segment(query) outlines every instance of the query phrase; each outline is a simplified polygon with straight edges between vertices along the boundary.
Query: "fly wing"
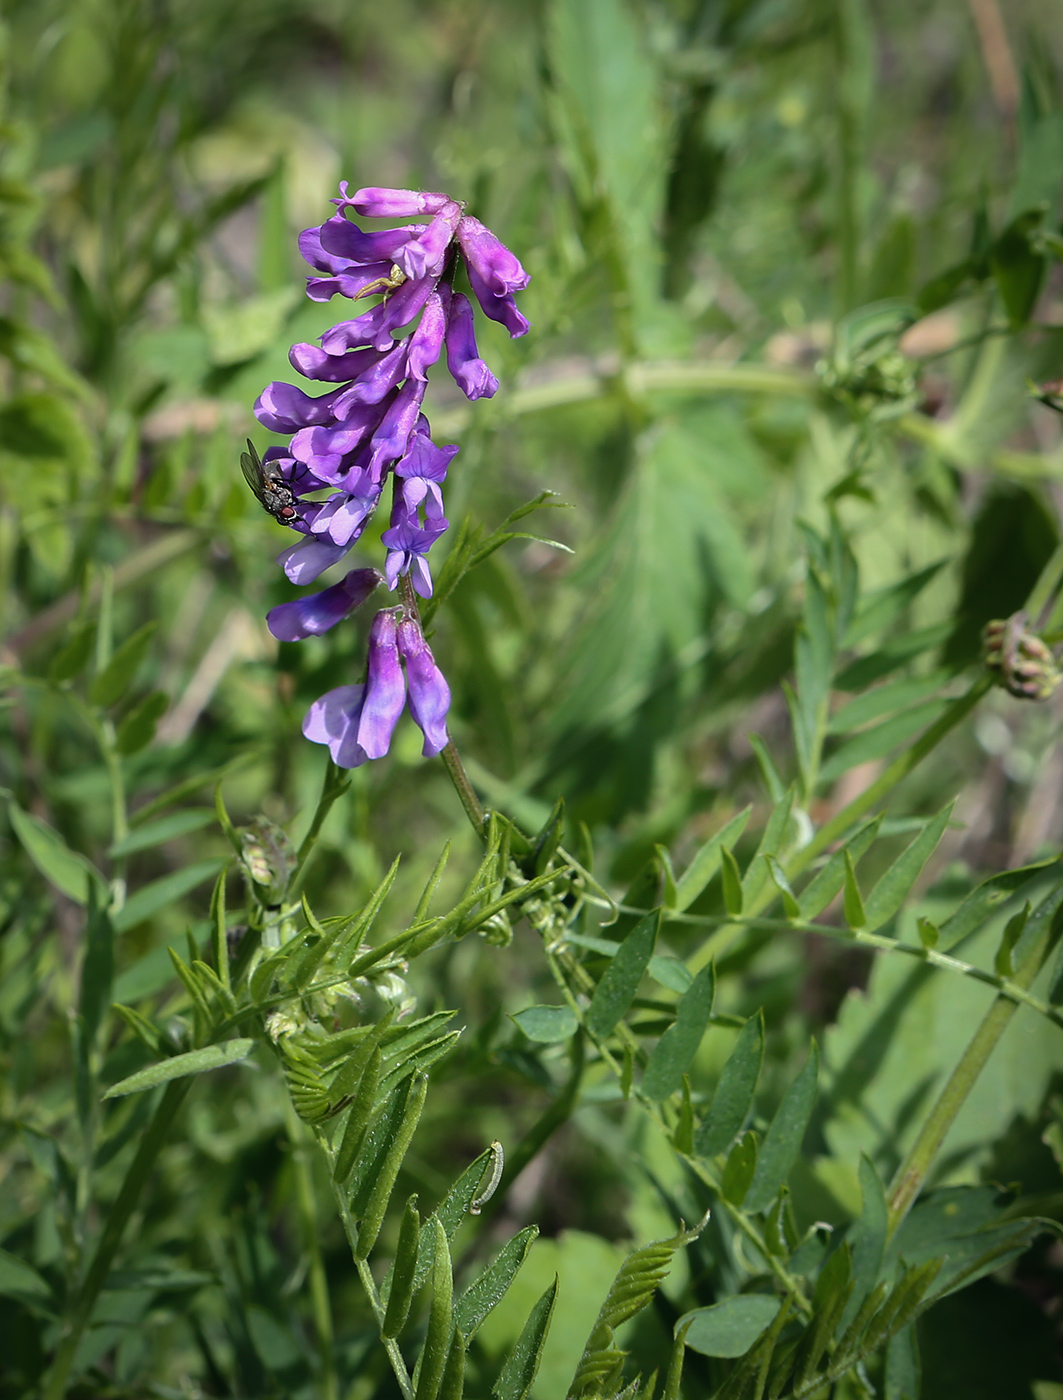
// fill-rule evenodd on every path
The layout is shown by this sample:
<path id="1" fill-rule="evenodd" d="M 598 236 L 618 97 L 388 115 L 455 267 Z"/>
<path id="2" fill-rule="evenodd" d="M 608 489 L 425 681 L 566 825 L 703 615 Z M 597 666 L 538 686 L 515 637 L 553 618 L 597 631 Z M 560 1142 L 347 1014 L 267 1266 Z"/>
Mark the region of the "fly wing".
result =
<path id="1" fill-rule="evenodd" d="M 265 474 L 261 461 L 253 444 L 247 439 L 248 452 L 241 453 L 240 463 L 243 474 L 248 485 L 260 503 L 266 506 L 265 491 Z"/>

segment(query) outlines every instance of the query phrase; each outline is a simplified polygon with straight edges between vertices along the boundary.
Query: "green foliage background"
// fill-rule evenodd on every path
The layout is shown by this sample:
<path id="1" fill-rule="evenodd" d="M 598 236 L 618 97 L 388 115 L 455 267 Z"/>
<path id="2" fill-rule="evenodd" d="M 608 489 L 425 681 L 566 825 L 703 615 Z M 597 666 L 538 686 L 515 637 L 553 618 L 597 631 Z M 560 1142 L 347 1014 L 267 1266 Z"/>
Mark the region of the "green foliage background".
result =
<path id="1" fill-rule="evenodd" d="M 1028 390 L 1063 373 L 1063 112 L 1059 0 L 1011 0 L 998 33 L 990 0 L 451 0 L 9 0 L 3 22 L 0 172 L 0 784 L 0 1395 L 389 1397 L 440 1397 L 803 1396 L 1060 1400 L 1062 984 L 1055 964 L 1063 794 L 1059 693 L 1033 705 L 988 685 L 980 632 L 1026 605 L 1050 646 L 1059 643 L 1061 418 Z M 305 301 L 295 235 L 324 219 L 339 181 L 448 190 L 498 233 L 531 271 L 525 339 L 478 327 L 502 391 L 470 408 L 440 382 L 428 395 L 436 438 L 461 444 L 448 493 L 449 517 L 489 533 L 539 492 L 557 493 L 517 527 L 563 545 L 517 537 L 461 577 L 434 617 L 433 647 L 455 693 L 450 727 L 480 800 L 497 815 L 486 854 L 445 773 L 404 720 L 388 758 L 356 771 L 342 793 L 298 728 L 309 701 L 361 672 L 365 621 L 296 645 L 272 641 L 263 614 L 295 594 L 273 562 L 288 540 L 248 493 L 236 466 L 259 390 L 342 312 Z M 408 989 L 424 1044 L 394 1043 L 392 1098 L 356 1077 L 340 1092 L 295 1053 L 330 1032 L 374 1025 Z M 430 1078 L 370 1263 L 351 1263 L 370 1188 L 335 1180 L 349 1121 L 391 1143 Z M 915 1210 L 898 1207 L 897 1182 L 983 1015 L 1008 1016 L 921 1173 Z M 450 1240 L 457 1297 L 502 1250 L 512 1250 L 512 1284 L 461 1352 L 438 1229 Z M 188 1085 L 94 1293 L 86 1284 L 135 1159 L 176 1084 Z M 409 1255 L 416 1192 L 423 1267 L 407 1330 L 381 1344 L 385 1268 Z M 363 950 L 412 929 L 399 963 L 376 962 L 355 1010 L 329 999 Z M 496 1138 L 512 1164 L 479 1221 L 463 1218 Z M 858 1356 L 842 1337 L 865 1297 L 895 1309 L 870 1321 Z M 303 850 L 296 889 L 278 869 L 277 828 Z M 430 926 L 417 901 L 449 842 Z M 177 1053 L 203 1054 L 204 1078 L 169 1078 Z M 273 873 L 255 883 L 249 830 Z M 143 1070 L 145 1092 L 102 1096 Z M 289 951 L 264 973 L 255 944 Z M 55 1365 L 83 1305 L 76 1349 Z M 355 918 L 381 890 L 376 926 Z"/>

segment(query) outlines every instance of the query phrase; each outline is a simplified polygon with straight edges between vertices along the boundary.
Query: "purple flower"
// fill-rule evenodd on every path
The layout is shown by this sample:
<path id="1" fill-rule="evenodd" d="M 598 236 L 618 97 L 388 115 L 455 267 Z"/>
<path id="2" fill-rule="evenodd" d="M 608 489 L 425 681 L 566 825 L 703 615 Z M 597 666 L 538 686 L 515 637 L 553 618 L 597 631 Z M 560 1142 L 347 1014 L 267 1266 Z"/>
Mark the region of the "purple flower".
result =
<path id="1" fill-rule="evenodd" d="M 347 474 L 345 489 L 333 493 L 326 501 L 307 506 L 302 513 L 313 536 L 324 536 L 337 546 L 347 548 L 359 537 L 375 510 L 381 496 L 381 486 L 365 468 L 355 468 Z"/>
<path id="2" fill-rule="evenodd" d="M 377 613 L 371 625 L 369 635 L 366 692 L 358 723 L 357 742 L 369 758 L 381 757 L 387 753 L 392 735 L 405 702 L 405 683 L 397 645 L 397 623 L 394 611 L 385 610 Z"/>
<path id="3" fill-rule="evenodd" d="M 306 426 L 328 423 L 332 417 L 332 408 L 343 389 L 333 390 L 321 396 L 314 397 L 291 385 L 281 382 L 273 382 L 266 386 L 256 401 L 253 411 L 258 421 L 270 430 L 281 433 L 293 433 Z"/>
<path id="4" fill-rule="evenodd" d="M 458 225 L 457 234 L 471 277 L 474 272 L 483 285 L 494 295 L 505 296 L 526 288 L 530 279 L 517 258 L 501 243 L 499 239 L 478 220 L 471 216 L 464 216 Z"/>
<path id="5" fill-rule="evenodd" d="M 353 207 L 357 213 L 367 217 L 410 217 L 419 214 L 435 215 L 451 202 L 446 194 L 377 187 L 366 187 L 358 190 L 350 197 L 347 193 L 347 181 L 340 183 L 341 198 L 332 200 L 339 208 Z"/>
<path id="6" fill-rule="evenodd" d="M 336 545 L 330 540 L 321 540 L 310 535 L 281 552 L 276 558 L 290 581 L 300 586 L 311 583 L 346 554 L 350 545 Z"/>
<path id="7" fill-rule="evenodd" d="M 322 591 L 275 607 L 267 615 L 267 625 L 272 635 L 279 640 L 291 642 L 322 634 L 360 607 L 383 579 L 376 569 L 367 568 L 349 572 L 342 581 Z"/>
<path id="8" fill-rule="evenodd" d="M 423 756 L 434 756 L 447 746 L 449 739 L 445 722 L 451 699 L 449 688 L 437 666 L 417 622 L 406 616 L 398 625 L 398 648 L 405 661 L 409 693 L 409 707 L 411 715 L 424 734 Z"/>
<path id="9" fill-rule="evenodd" d="M 305 737 L 314 742 L 328 745 L 333 762 L 339 767 L 348 768 L 358 767 L 367 760 L 368 756 L 358 742 L 358 729 L 367 687 L 363 684 L 341 686 L 327 692 L 311 705 L 303 721 L 302 731 Z"/>
<path id="10" fill-rule="evenodd" d="M 406 455 L 395 464 L 394 472 L 401 482 L 402 499 L 408 515 L 415 515 L 422 502 L 429 521 L 441 522 L 446 529 L 447 523 L 443 518 L 443 504 L 441 486 L 446 476 L 448 467 L 459 449 L 455 446 L 440 448 L 433 443 L 427 431 L 416 431 L 410 440 L 410 448 Z"/>
<path id="11" fill-rule="evenodd" d="M 402 511 L 402 501 L 400 496 L 392 513 L 392 525 L 380 537 L 389 551 L 385 567 L 385 575 L 390 589 L 395 590 L 400 576 L 409 573 L 415 590 L 421 597 L 430 598 L 434 589 L 431 574 L 425 555 L 447 527 L 447 521 L 422 526 L 418 524 L 416 514 L 408 515 Z"/>
<path id="12" fill-rule="evenodd" d="M 469 400 L 493 397 L 498 388 L 498 381 L 478 354 L 472 305 L 462 293 L 454 293 L 451 300 L 446 335 L 447 365 L 452 376 Z"/>

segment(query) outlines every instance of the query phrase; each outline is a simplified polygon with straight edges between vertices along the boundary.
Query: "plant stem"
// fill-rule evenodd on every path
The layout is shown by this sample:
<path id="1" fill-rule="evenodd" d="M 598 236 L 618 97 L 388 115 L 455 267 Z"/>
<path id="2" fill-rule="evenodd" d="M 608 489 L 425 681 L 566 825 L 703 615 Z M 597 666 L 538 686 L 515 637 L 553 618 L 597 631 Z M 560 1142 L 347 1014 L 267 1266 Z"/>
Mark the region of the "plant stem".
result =
<path id="1" fill-rule="evenodd" d="M 172 1080 L 160 1100 L 112 1208 L 88 1270 L 78 1291 L 70 1319 L 60 1341 L 54 1364 L 41 1400 L 61 1400 L 66 1391 L 66 1383 L 80 1342 L 89 1320 L 98 1295 L 108 1275 L 123 1234 L 138 1201 L 173 1119 L 191 1084 L 191 1079 Z"/>
<path id="2" fill-rule="evenodd" d="M 440 755 L 442 759 L 468 818 L 478 835 L 483 836 L 486 817 L 486 813 L 473 788 L 452 738 Z"/>
<path id="3" fill-rule="evenodd" d="M 985 1065 L 1018 1008 L 1018 1003 L 1002 994 L 993 1002 L 953 1071 L 890 1186 L 888 1230 L 891 1237 L 903 1221 L 918 1195 L 949 1131 Z M 1056 936 L 1050 921 L 1021 967 L 1013 975 L 1012 982 L 1025 991 L 1033 984 L 1056 940 Z"/>
<path id="4" fill-rule="evenodd" d="M 335 765 L 330 757 L 327 761 L 320 797 L 309 828 L 298 850 L 295 868 L 289 881 L 288 898 L 294 897 L 305 875 L 308 863 L 324 822 L 336 800 L 346 792 L 350 784 L 350 777 Z"/>
<path id="5" fill-rule="evenodd" d="M 298 1208 L 303 1234 L 303 1244 L 309 1260 L 308 1275 L 315 1332 L 320 1356 L 322 1400 L 339 1400 L 333 1353 L 333 1327 L 328 1285 L 320 1244 L 317 1211 L 313 1182 L 309 1140 L 306 1129 L 296 1115 L 289 1099 L 287 1105 L 288 1131 L 293 1150 L 293 1160 Z"/>

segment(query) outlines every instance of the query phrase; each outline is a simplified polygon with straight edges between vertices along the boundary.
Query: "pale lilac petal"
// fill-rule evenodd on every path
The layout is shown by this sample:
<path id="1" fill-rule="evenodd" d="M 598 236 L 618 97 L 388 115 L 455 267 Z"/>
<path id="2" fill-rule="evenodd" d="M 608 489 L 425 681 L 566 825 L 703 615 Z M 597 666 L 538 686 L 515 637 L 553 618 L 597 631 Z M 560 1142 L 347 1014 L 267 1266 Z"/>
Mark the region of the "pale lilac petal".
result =
<path id="1" fill-rule="evenodd" d="M 351 571 L 342 581 L 323 591 L 275 607 L 267 615 L 267 625 L 272 635 L 279 640 L 293 642 L 324 633 L 341 621 L 362 605 L 382 580 L 381 576 L 374 568 Z"/>
<path id="2" fill-rule="evenodd" d="M 397 646 L 397 627 L 394 612 L 386 610 L 377 613 L 370 627 L 368 650 L 367 687 L 358 727 L 357 739 L 360 746 L 370 758 L 378 758 L 387 753 L 393 732 L 405 704 L 405 682 Z"/>
<path id="3" fill-rule="evenodd" d="M 314 581 L 331 566 L 339 561 L 347 551 L 347 546 L 338 546 L 329 541 L 322 541 L 310 536 L 282 552 L 277 559 L 290 581 L 302 587 Z"/>
<path id="4" fill-rule="evenodd" d="M 366 217 L 399 218 L 422 214 L 435 215 L 451 202 L 446 194 L 440 193 L 395 189 L 384 187 L 363 187 L 350 196 L 346 192 L 346 181 L 340 185 L 341 198 L 331 201 L 341 208 L 353 207 L 356 212 Z"/>

